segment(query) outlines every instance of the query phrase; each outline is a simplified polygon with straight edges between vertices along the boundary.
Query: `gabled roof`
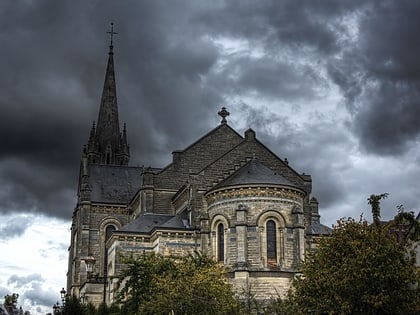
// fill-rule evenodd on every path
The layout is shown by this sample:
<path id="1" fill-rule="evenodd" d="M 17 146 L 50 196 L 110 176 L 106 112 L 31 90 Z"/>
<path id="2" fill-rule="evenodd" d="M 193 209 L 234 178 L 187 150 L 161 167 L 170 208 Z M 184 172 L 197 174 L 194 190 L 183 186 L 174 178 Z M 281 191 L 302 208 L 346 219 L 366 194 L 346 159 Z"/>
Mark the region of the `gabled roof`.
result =
<path id="1" fill-rule="evenodd" d="M 143 167 L 116 166 L 106 165 L 89 165 L 89 184 L 91 191 L 91 201 L 95 202 L 104 203 L 127 204 L 138 190 L 141 186 L 142 180 L 142 175 Z"/>
<path id="2" fill-rule="evenodd" d="M 244 185 L 257 185 L 266 184 L 264 185 L 288 186 L 298 188 L 300 188 L 284 177 L 282 175 L 278 174 L 262 163 L 258 159 L 254 158 L 226 179 L 211 189 L 214 190 L 224 187 Z"/>
<path id="3" fill-rule="evenodd" d="M 184 159 L 190 158 L 190 162 L 187 170 L 194 169 L 198 171 L 230 150 L 235 145 L 243 141 L 243 137 L 236 131 L 226 123 L 219 125 L 191 144 L 182 150 L 177 150 L 173 151 L 173 154 L 178 154 Z M 162 169 L 162 174 L 175 163 L 172 162 Z M 209 148 L 213 148 L 210 151 Z"/>

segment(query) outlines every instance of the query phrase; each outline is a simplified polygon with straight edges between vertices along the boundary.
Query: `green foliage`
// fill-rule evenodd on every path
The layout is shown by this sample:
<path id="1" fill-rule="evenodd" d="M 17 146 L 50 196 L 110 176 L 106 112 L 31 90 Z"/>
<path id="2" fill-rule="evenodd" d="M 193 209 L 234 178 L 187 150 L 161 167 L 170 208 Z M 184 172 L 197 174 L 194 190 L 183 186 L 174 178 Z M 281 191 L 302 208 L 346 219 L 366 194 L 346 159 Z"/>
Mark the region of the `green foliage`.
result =
<path id="1" fill-rule="evenodd" d="M 234 298 L 231 286 L 226 280 L 223 268 L 207 256 L 198 253 L 184 257 L 166 257 L 153 254 L 142 254 L 138 259 L 132 257 L 123 259 L 128 268 L 120 274 L 118 284 L 118 301 L 121 305 L 122 313 L 127 314 L 181 314 L 185 315 L 192 314 L 239 314 L 240 310 L 239 304 Z"/>
<path id="2" fill-rule="evenodd" d="M 376 195 L 372 194 L 368 199 L 368 203 L 371 205 L 373 218 L 374 223 L 376 226 L 380 226 L 380 216 L 381 218 L 380 211 L 380 200 L 383 199 L 387 198 L 389 194 L 387 193 L 382 193 L 384 194 Z"/>
<path id="3" fill-rule="evenodd" d="M 109 306 L 107 304 L 103 303 L 98 307 L 98 309 L 92 314 L 97 315 L 114 315 L 127 314 L 121 312 L 120 307 L 115 304 L 113 304 Z M 87 313 L 86 315 L 88 315 Z"/>
<path id="4" fill-rule="evenodd" d="M 83 307 L 83 314 L 86 315 L 98 315 L 98 313 L 95 307 L 92 303 L 87 303 L 89 304 L 84 304 Z"/>
<path id="5" fill-rule="evenodd" d="M 7 310 L 9 314 L 15 314 L 17 310 L 17 306 L 18 302 L 19 294 L 15 293 L 10 294 L 12 295 L 6 294 L 8 295 L 4 296 L 4 305 Z"/>
<path id="6" fill-rule="evenodd" d="M 398 228 L 396 229 L 402 228 L 405 235 L 404 242 L 408 243 L 413 242 L 420 242 L 420 222 L 416 218 L 414 212 L 405 212 L 403 206 L 399 204 L 398 208 L 398 213 L 388 228 Z"/>
<path id="7" fill-rule="evenodd" d="M 123 257 L 122 262 L 126 264 L 127 268 L 120 273 L 116 287 L 117 294 L 116 303 L 121 304 L 123 312 L 134 315 L 140 310 L 140 306 L 150 299 L 154 288 L 154 278 L 158 275 L 164 275 L 174 268 L 173 261 L 154 254 L 144 254 L 139 259 Z"/>
<path id="8" fill-rule="evenodd" d="M 412 256 L 407 254 L 407 249 L 401 244 L 386 230 L 376 225 L 369 225 L 363 218 L 358 221 L 350 218 L 346 220 L 339 220 L 331 236 L 321 239 L 317 250 L 309 253 L 302 265 L 302 274 L 293 281 L 293 290 L 289 293 L 288 302 L 294 314 L 412 314 L 418 313 L 419 287 L 412 287 L 419 279 L 418 269 L 416 270 Z"/>
<path id="9" fill-rule="evenodd" d="M 84 315 L 86 314 L 84 308 L 81 304 L 78 298 L 74 295 L 72 296 L 67 296 L 66 299 L 65 303 L 62 310 L 62 314 L 65 315 Z"/>

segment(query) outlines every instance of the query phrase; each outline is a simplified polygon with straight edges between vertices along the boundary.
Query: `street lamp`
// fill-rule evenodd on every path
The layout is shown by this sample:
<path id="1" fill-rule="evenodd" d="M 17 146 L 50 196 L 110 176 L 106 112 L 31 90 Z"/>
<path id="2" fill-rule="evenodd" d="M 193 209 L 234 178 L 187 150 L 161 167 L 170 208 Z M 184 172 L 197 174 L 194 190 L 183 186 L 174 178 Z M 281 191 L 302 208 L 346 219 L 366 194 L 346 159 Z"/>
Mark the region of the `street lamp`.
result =
<path id="1" fill-rule="evenodd" d="M 53 313 L 54 315 L 58 315 L 62 314 L 64 306 L 65 306 L 66 298 L 66 291 L 63 287 L 61 291 L 60 290 L 60 295 L 62 303 L 61 307 L 59 303 L 60 302 L 55 303 L 53 306 Z"/>
<path id="2" fill-rule="evenodd" d="M 65 304 L 66 295 L 66 291 L 63 287 L 62 290 L 61 289 L 60 293 L 61 298 L 62 302 L 63 307 Z"/>
<path id="3" fill-rule="evenodd" d="M 106 293 L 107 279 L 106 270 L 104 270 L 104 274 L 103 276 L 99 276 L 99 274 L 93 275 L 95 266 L 96 260 L 93 256 L 89 256 L 83 259 L 82 259 L 85 263 L 87 275 L 87 278 L 88 282 L 98 283 L 102 283 L 103 285 L 103 302 L 105 305 L 106 301 Z"/>
<path id="4" fill-rule="evenodd" d="M 55 315 L 59 315 L 61 312 L 61 306 L 60 308 L 59 303 L 57 300 L 57 304 L 56 302 L 53 306 L 53 314 Z"/>
<path id="5" fill-rule="evenodd" d="M 86 267 L 86 271 L 88 275 L 88 278 L 93 273 L 95 264 L 96 263 L 96 259 L 92 256 L 89 256 L 84 259 L 84 260 Z"/>

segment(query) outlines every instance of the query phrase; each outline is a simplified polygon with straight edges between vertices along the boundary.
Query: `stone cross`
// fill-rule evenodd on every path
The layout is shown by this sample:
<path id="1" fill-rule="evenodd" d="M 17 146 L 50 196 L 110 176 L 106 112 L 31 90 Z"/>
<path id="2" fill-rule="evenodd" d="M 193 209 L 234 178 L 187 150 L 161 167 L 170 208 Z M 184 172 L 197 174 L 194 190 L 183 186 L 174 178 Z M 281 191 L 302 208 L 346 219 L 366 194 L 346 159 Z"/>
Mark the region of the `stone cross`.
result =
<path id="1" fill-rule="evenodd" d="M 230 114 L 226 109 L 225 107 L 222 107 L 221 111 L 218 112 L 218 115 L 222 117 L 221 124 L 226 124 L 227 122 L 226 117 L 230 115 Z"/>
<path id="2" fill-rule="evenodd" d="M 108 31 L 107 34 L 110 34 L 110 46 L 113 46 L 113 35 L 118 34 L 117 32 L 114 32 L 114 24 L 113 22 L 109 23 L 111 24 L 111 31 Z"/>

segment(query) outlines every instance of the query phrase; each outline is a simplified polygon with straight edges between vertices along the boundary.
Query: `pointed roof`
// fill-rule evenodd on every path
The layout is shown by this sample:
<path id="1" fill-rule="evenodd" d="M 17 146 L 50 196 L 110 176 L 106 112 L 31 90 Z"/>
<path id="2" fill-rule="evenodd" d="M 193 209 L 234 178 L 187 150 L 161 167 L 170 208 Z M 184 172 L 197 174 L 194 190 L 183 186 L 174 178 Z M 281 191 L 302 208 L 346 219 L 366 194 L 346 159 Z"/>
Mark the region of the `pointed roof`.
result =
<path id="1" fill-rule="evenodd" d="M 113 46 L 111 45 L 110 47 L 108 60 L 104 83 L 100 107 L 97 124 L 97 133 L 100 143 L 106 146 L 107 142 L 110 142 L 115 145 L 120 134 L 117 99 L 113 56 Z"/>
<path id="2" fill-rule="evenodd" d="M 213 191 L 221 188 L 233 186 L 252 185 L 259 185 L 263 184 L 267 185 L 284 186 L 288 186 L 301 189 L 300 188 L 284 177 L 263 164 L 255 157 L 246 164 L 226 179 L 211 189 Z"/>
<path id="3" fill-rule="evenodd" d="M 87 149 L 89 163 L 96 164 L 123 165 L 128 165 L 129 159 L 129 146 L 127 140 L 127 135 L 125 125 L 124 126 L 123 132 L 120 131 L 116 88 L 114 65 L 112 36 L 117 33 L 113 31 L 113 23 L 111 23 L 111 31 L 107 33 L 111 34 L 111 42 L 109 48 L 107 65 L 104 82 L 97 124 L 92 128 Z"/>

